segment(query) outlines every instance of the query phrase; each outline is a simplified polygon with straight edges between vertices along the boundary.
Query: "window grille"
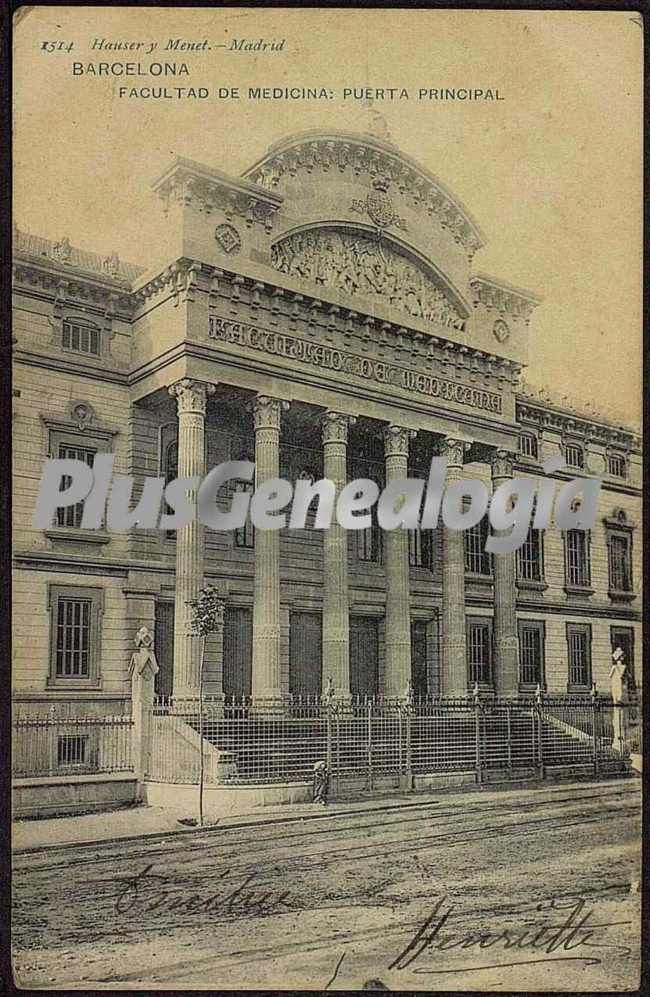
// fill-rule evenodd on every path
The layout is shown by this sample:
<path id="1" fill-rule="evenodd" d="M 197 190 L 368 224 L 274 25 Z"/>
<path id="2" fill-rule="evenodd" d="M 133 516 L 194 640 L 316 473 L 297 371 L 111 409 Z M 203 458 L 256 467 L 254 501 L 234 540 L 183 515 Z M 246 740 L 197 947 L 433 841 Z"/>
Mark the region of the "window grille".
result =
<path id="1" fill-rule="evenodd" d="M 569 685 L 573 687 L 589 687 L 591 683 L 590 636 L 588 626 L 572 625 L 567 625 L 568 661 L 568 671 Z"/>
<path id="2" fill-rule="evenodd" d="M 566 533 L 565 547 L 566 551 L 566 583 L 571 586 L 582 587 L 589 587 L 591 582 L 590 558 L 588 534 L 580 530 L 571 530 Z"/>
<path id="3" fill-rule="evenodd" d="M 87 678 L 89 674 L 89 658 L 90 652 L 92 600 L 86 599 L 59 597 L 57 605 L 56 648 L 56 678 Z"/>
<path id="4" fill-rule="evenodd" d="M 534 458 L 538 458 L 538 444 L 537 437 L 531 433 L 521 433 L 519 439 L 519 448 L 522 455 Z"/>
<path id="5" fill-rule="evenodd" d="M 63 327 L 62 344 L 64 348 L 76 352 L 96 356 L 100 356 L 100 331 L 95 325 L 77 320 L 72 321 L 63 321 Z"/>
<path id="6" fill-rule="evenodd" d="M 57 763 L 59 767 L 79 765 L 86 765 L 88 762 L 88 735 L 59 735 L 57 743 Z"/>
<path id="7" fill-rule="evenodd" d="M 542 666 L 543 662 L 543 635 L 542 628 L 536 625 L 522 625 L 520 629 L 520 680 L 522 684 L 531 685 L 543 684 Z"/>
<path id="8" fill-rule="evenodd" d="M 621 478 L 625 478 L 627 470 L 625 458 L 621 455 L 617 454 L 610 454 L 608 457 L 608 471 L 610 475 Z"/>
<path id="9" fill-rule="evenodd" d="M 565 448 L 565 461 L 567 466 L 579 469 L 584 469 L 584 452 L 582 446 L 575 444 L 568 444 Z"/>
<path id="10" fill-rule="evenodd" d="M 489 622 L 479 622 L 469 621 L 468 626 L 467 653 L 468 665 L 468 677 L 470 688 L 478 683 L 482 685 L 490 684 L 492 680 L 492 652 L 491 629 Z"/>
<path id="11" fill-rule="evenodd" d="M 491 555 L 484 549 L 489 533 L 488 518 L 484 516 L 475 526 L 470 527 L 464 531 L 465 557 L 465 570 L 469 573 L 488 576 L 491 574 Z"/>
<path id="12" fill-rule="evenodd" d="M 535 529 L 531 526 L 523 543 L 517 552 L 517 572 L 519 580 L 528 581 L 543 581 L 543 532 Z"/>
<path id="13" fill-rule="evenodd" d="M 58 455 L 60 459 L 71 459 L 83 461 L 92 468 L 97 451 L 90 448 L 60 443 Z M 83 502 L 57 510 L 57 525 L 64 527 L 80 528 L 83 512 Z M 65 476 L 62 483 L 65 489 L 71 484 L 71 477 Z"/>
<path id="14" fill-rule="evenodd" d="M 632 590 L 630 547 L 630 540 L 628 536 L 617 534 L 609 537 L 608 545 L 609 555 L 609 585 L 611 590 L 621 592 L 627 592 Z"/>

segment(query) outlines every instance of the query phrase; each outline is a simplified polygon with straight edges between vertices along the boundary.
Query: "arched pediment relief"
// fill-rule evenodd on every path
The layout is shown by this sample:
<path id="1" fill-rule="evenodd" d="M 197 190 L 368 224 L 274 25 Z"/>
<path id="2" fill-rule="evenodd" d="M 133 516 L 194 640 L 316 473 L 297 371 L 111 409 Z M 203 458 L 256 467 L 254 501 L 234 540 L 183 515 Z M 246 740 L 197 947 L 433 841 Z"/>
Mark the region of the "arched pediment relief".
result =
<path id="1" fill-rule="evenodd" d="M 377 298 L 406 315 L 452 330 L 464 331 L 466 317 L 453 300 L 451 293 L 433 273 L 384 236 L 379 238 L 368 233 L 344 228 L 320 227 L 293 232 L 272 246 L 272 264 L 281 273 L 307 281 L 317 286 L 330 287 L 352 297 Z"/>

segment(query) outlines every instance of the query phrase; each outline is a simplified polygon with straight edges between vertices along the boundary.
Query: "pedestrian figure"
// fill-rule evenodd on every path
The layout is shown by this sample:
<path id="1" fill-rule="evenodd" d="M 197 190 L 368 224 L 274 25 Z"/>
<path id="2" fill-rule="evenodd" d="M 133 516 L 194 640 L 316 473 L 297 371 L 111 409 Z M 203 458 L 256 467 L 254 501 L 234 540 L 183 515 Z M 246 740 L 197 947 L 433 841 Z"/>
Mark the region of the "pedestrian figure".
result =
<path id="1" fill-rule="evenodd" d="M 321 760 L 314 765 L 313 774 L 313 802 L 327 805 L 328 800 L 329 782 L 329 772 L 327 768 L 326 762 Z"/>

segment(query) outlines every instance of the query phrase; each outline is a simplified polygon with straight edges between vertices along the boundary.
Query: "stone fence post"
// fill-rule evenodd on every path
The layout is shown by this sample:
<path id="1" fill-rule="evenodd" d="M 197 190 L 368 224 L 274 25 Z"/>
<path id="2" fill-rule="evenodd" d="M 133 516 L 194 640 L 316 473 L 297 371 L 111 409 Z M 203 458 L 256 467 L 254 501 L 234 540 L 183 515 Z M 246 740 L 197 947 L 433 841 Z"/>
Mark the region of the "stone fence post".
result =
<path id="1" fill-rule="evenodd" d="M 135 639 L 136 650 L 131 657 L 130 668 L 130 675 L 132 686 L 132 712 L 133 724 L 132 739 L 133 765 L 137 783 L 137 800 L 142 801 L 145 781 L 150 768 L 154 693 L 154 679 L 159 670 L 153 648 L 153 635 L 145 626 L 137 632 Z"/>

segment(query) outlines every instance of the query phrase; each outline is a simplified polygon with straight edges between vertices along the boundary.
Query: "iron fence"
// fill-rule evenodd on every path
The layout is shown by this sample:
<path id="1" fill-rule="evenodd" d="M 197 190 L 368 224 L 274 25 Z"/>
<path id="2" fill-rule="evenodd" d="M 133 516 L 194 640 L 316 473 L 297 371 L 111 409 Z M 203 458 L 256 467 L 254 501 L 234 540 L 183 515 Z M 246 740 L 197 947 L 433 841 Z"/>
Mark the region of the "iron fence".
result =
<path id="1" fill-rule="evenodd" d="M 308 781 L 317 762 L 326 761 L 336 787 L 374 788 L 378 784 L 411 788 L 419 776 L 438 773 L 472 773 L 478 782 L 491 778 L 544 773 L 548 767 L 586 765 L 595 773 L 610 764 L 623 763 L 629 752 L 629 745 L 616 740 L 616 708 L 609 699 L 595 695 L 579 697 L 537 695 L 510 700 L 476 694 L 455 698 L 411 697 L 404 701 L 360 697 L 344 702 L 315 697 L 295 697 L 279 700 L 204 698 L 201 711 L 197 700 L 160 699 L 155 706 L 149 777 L 155 780 L 196 783 L 199 776 L 199 748 L 202 739 L 206 782 L 249 784 Z M 627 721 L 639 707 L 631 703 L 623 709 Z"/>
<path id="2" fill-rule="evenodd" d="M 14 719 L 12 745 L 12 771 L 14 777 L 42 777 L 97 773 L 127 772 L 132 770 L 132 718 L 127 715 L 95 717 L 48 716 L 19 716 Z"/>

